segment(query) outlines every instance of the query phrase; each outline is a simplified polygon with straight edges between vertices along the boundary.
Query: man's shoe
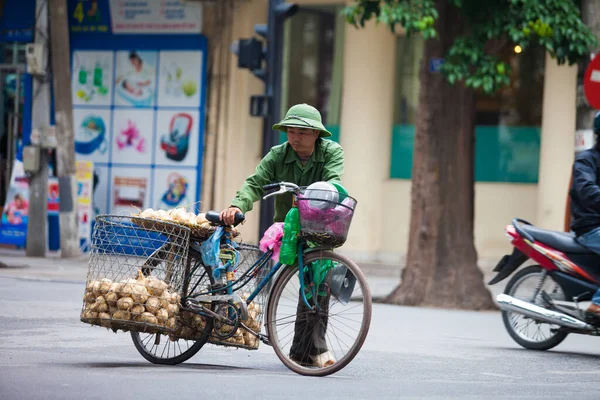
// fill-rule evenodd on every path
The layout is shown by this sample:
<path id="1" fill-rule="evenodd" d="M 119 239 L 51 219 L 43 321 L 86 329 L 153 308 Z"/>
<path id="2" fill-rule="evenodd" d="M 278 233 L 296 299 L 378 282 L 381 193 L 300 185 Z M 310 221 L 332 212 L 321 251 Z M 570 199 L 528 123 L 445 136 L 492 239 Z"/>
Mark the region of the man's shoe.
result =
<path id="1" fill-rule="evenodd" d="M 600 305 L 598 305 L 593 303 L 592 302 L 586 311 L 587 312 L 593 314 L 596 316 L 600 317 Z"/>
<path id="2" fill-rule="evenodd" d="M 320 367 L 318 368 L 323 368 L 328 367 L 332 365 L 336 362 L 334 357 L 332 353 L 328 351 L 315 356 L 311 356 L 311 357 L 313 361 L 313 366 Z"/>

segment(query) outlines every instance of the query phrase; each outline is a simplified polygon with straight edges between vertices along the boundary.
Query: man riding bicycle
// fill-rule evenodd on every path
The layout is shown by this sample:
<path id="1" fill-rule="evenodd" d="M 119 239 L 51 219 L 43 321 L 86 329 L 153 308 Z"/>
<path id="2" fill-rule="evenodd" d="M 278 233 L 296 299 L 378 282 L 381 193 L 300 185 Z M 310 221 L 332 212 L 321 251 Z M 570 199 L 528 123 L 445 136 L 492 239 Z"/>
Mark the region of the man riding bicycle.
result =
<path id="1" fill-rule="evenodd" d="M 283 144 L 272 147 L 266 156 L 261 160 L 253 174 L 247 178 L 228 208 L 221 212 L 220 217 L 226 225 L 233 225 L 236 213 L 246 213 L 252 210 L 254 203 L 262 198 L 264 194 L 263 185 L 279 182 L 290 182 L 302 186 L 308 186 L 313 183 L 323 181 L 340 184 L 344 169 L 344 154 L 341 146 L 330 140 L 322 140 L 332 134 L 324 127 L 319 111 L 308 104 L 299 104 L 290 108 L 282 121 L 274 125 L 272 129 L 287 133 L 288 141 Z M 299 363 L 306 364 L 311 363 L 316 366 L 323 367 L 331 365 L 336 362 L 328 350 L 325 339 L 325 332 L 327 324 L 326 318 L 310 319 L 297 317 L 294 338 L 289 357 Z M 275 198 L 275 209 L 274 222 L 283 222 L 292 205 L 293 197 L 290 193 Z M 301 299 L 298 304 L 297 315 L 306 315 L 308 309 Z M 313 331 L 308 337 L 299 332 Z"/>

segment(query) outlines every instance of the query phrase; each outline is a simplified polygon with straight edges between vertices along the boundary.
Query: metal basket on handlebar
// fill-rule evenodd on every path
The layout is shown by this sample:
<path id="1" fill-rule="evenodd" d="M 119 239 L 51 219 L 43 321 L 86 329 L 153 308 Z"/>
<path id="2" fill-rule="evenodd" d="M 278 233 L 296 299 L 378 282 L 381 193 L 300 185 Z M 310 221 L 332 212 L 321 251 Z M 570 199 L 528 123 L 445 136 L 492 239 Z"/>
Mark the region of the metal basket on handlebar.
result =
<path id="1" fill-rule="evenodd" d="M 179 312 L 180 296 L 188 254 L 190 235 L 190 229 L 175 223 L 145 219 L 143 225 L 129 216 L 99 215 L 96 219 L 92 240 L 86 285 L 80 319 L 84 323 L 101 326 L 115 330 L 134 331 L 152 333 L 167 333 L 174 332 L 177 326 L 176 318 Z"/>
<path id="2" fill-rule="evenodd" d="M 357 200 L 346 194 L 335 191 L 320 189 L 312 189 L 308 191 L 303 188 L 297 197 L 300 225 L 299 237 L 311 242 L 324 246 L 331 247 L 340 247 L 345 243 L 357 203 Z"/>

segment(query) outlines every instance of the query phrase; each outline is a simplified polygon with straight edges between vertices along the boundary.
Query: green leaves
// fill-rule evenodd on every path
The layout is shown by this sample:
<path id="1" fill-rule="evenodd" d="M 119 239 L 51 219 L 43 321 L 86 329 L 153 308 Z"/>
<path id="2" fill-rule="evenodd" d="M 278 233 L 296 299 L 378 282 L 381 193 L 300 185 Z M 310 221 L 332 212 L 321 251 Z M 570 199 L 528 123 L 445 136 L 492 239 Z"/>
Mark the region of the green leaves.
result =
<path id="1" fill-rule="evenodd" d="M 581 21 L 579 9 L 575 1 L 569 0 L 448 0 L 452 6 L 459 8 L 464 19 L 464 34 L 458 37 L 448 50 L 442 70 L 450 84 L 462 81 L 468 86 L 491 93 L 510 83 L 510 69 L 490 48 L 490 43 L 506 43 L 512 46 L 519 45 L 523 51 L 534 45 L 542 45 L 560 64 L 567 63 L 572 64 L 585 57 L 599 44 L 587 26 Z M 400 25 L 406 30 L 407 34 L 420 34 L 427 39 L 433 39 L 439 37 L 435 27 L 439 15 L 433 0 L 358 0 L 344 10 L 347 21 L 355 26 L 364 26 L 365 22 L 372 19 L 385 24 L 393 31 Z"/>
<path id="2" fill-rule="evenodd" d="M 365 22 L 371 19 L 375 19 L 379 23 L 385 23 L 393 32 L 399 25 L 406 30 L 407 35 L 418 33 L 422 34 L 425 39 L 437 38 L 437 33 L 434 27 L 438 14 L 433 0 L 385 0 L 381 1 L 361 0 L 345 8 L 343 12 L 345 17 L 348 22 L 356 27 L 364 27 Z"/>

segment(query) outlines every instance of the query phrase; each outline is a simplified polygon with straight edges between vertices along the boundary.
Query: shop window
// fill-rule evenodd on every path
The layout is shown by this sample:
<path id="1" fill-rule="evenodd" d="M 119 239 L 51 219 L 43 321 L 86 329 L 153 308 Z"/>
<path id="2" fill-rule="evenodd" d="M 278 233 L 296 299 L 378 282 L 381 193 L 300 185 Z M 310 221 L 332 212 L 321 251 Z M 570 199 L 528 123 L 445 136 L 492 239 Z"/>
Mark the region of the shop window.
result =
<path id="1" fill-rule="evenodd" d="M 26 45 L 22 43 L 2 43 L 0 46 L 0 64 L 26 64 Z"/>
<path id="2" fill-rule="evenodd" d="M 341 91 L 343 64 L 343 46 L 345 22 L 340 13 L 343 5 L 337 6 L 322 6 L 311 8 L 302 8 L 291 18 L 285 23 L 282 80 L 281 116 L 285 115 L 288 108 L 295 104 L 306 103 L 314 106 L 320 111 L 325 127 L 333 133 L 332 139 L 339 141 L 339 133 L 341 102 Z M 282 142 L 286 140 L 285 135 L 281 135 Z"/>
<path id="3" fill-rule="evenodd" d="M 519 54 L 515 53 L 512 47 L 506 46 L 501 53 L 501 57 L 512 66 L 511 84 L 491 97 L 478 92 L 476 100 L 476 120 L 475 177 L 476 181 L 527 183 L 537 183 L 538 173 L 545 55 L 543 48 L 532 48 Z M 419 70 L 423 52 L 423 39 L 416 36 L 409 38 L 400 35 L 397 39 L 396 84 L 394 111 L 394 124 L 392 134 L 392 153 L 390 171 L 390 177 L 398 179 L 410 179 L 411 175 L 414 134 L 418 104 L 419 78 Z"/>

